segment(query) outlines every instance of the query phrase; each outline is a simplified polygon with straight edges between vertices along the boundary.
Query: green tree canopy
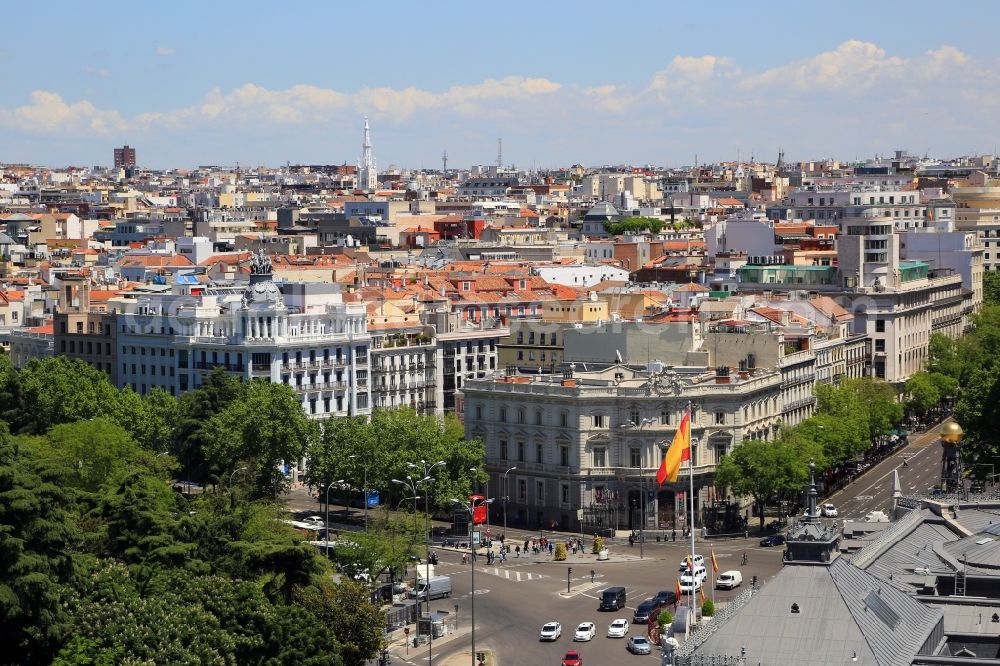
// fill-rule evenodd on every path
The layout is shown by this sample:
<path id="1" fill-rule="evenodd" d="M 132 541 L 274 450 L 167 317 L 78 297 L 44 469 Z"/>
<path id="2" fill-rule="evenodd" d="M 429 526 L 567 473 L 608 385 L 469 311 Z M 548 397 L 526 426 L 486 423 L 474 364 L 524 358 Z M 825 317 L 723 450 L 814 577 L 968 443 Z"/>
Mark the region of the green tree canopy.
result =
<path id="1" fill-rule="evenodd" d="M 716 482 L 718 486 L 730 488 L 735 494 L 751 496 L 758 508 L 761 529 L 764 525 L 764 507 L 773 502 L 783 493 L 801 488 L 808 477 L 808 462 L 802 459 L 795 446 L 784 434 L 774 441 L 758 440 L 746 440 L 721 459 L 717 467 Z"/>
<path id="2" fill-rule="evenodd" d="M 648 231 L 655 234 L 660 232 L 663 228 L 665 223 L 659 219 L 644 217 L 631 217 L 616 221 L 609 221 L 604 223 L 605 230 L 610 234 L 615 236 L 643 232 Z"/>

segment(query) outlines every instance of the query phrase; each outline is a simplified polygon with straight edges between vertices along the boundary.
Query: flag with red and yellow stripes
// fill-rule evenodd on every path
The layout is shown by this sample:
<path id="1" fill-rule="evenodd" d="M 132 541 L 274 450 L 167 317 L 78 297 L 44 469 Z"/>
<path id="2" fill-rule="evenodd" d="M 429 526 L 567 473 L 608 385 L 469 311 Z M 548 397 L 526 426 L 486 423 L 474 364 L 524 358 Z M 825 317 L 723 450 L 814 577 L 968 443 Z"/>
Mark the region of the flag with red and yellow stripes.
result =
<path id="1" fill-rule="evenodd" d="M 711 552 L 711 558 L 713 570 L 714 573 L 717 574 L 719 573 L 719 568 L 717 562 L 716 556 L 714 552 L 714 547 Z"/>

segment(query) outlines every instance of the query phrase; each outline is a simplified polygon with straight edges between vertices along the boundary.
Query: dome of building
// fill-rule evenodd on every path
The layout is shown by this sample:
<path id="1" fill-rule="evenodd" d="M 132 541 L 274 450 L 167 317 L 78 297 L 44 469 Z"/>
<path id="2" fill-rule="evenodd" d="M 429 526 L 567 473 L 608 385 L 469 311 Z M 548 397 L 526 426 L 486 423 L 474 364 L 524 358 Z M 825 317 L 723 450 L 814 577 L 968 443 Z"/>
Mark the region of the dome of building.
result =
<path id="1" fill-rule="evenodd" d="M 261 249 L 251 257 L 250 268 L 251 272 L 249 284 L 243 295 L 243 307 L 249 309 L 285 309 L 283 298 L 279 288 L 273 281 L 272 277 L 273 267 L 268 257 Z"/>

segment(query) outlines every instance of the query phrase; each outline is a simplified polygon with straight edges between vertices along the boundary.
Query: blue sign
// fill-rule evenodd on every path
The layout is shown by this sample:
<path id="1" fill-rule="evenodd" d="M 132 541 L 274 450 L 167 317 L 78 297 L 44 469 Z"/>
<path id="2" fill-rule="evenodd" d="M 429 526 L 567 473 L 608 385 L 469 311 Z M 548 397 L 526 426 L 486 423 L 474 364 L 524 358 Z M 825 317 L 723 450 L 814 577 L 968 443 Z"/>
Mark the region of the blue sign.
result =
<path id="1" fill-rule="evenodd" d="M 369 490 L 366 497 L 367 505 L 369 508 L 378 506 L 380 502 L 380 496 L 379 491 L 375 490 Z"/>

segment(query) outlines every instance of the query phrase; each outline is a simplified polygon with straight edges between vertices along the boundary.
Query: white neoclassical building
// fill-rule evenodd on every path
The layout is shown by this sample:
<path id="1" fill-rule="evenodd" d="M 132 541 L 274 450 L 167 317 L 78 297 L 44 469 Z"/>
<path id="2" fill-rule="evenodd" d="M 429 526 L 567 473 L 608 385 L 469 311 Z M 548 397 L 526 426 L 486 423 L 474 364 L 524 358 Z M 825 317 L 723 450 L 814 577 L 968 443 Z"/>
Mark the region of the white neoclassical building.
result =
<path id="1" fill-rule="evenodd" d="M 548 528 L 555 524 L 562 529 L 595 531 L 638 529 L 642 519 L 642 501 L 645 497 L 646 528 L 668 531 L 685 527 L 681 503 L 691 477 L 684 471 L 677 482 L 658 488 L 654 479 L 665 447 L 670 443 L 690 400 L 691 406 L 696 525 L 724 519 L 718 512 L 741 512 L 745 509 L 736 497 L 728 503 L 723 490 L 714 488 L 715 466 L 722 456 L 746 439 L 769 439 L 776 434 L 781 422 L 782 375 L 778 370 L 758 368 L 730 373 L 727 369 L 667 368 L 655 361 L 645 368 L 621 365 L 580 372 L 571 369 L 559 374 L 515 374 L 467 381 L 462 389 L 466 435 L 484 439 L 490 496 L 498 498 L 495 507 L 501 516 L 506 503 L 508 526 Z"/>
<path id="2" fill-rule="evenodd" d="M 183 275 L 159 293 L 132 293 L 115 300 L 119 383 L 143 394 L 158 386 L 175 395 L 200 386 L 206 374 L 218 366 L 247 380 L 258 378 L 290 385 L 301 398 L 303 410 L 312 418 L 369 414 L 371 409 L 369 373 L 369 346 L 364 303 L 344 303 L 336 285 L 305 283 L 276 284 L 272 279 L 270 260 L 261 252 L 253 258 L 251 281 L 244 291 L 237 287 L 207 287 Z"/>

